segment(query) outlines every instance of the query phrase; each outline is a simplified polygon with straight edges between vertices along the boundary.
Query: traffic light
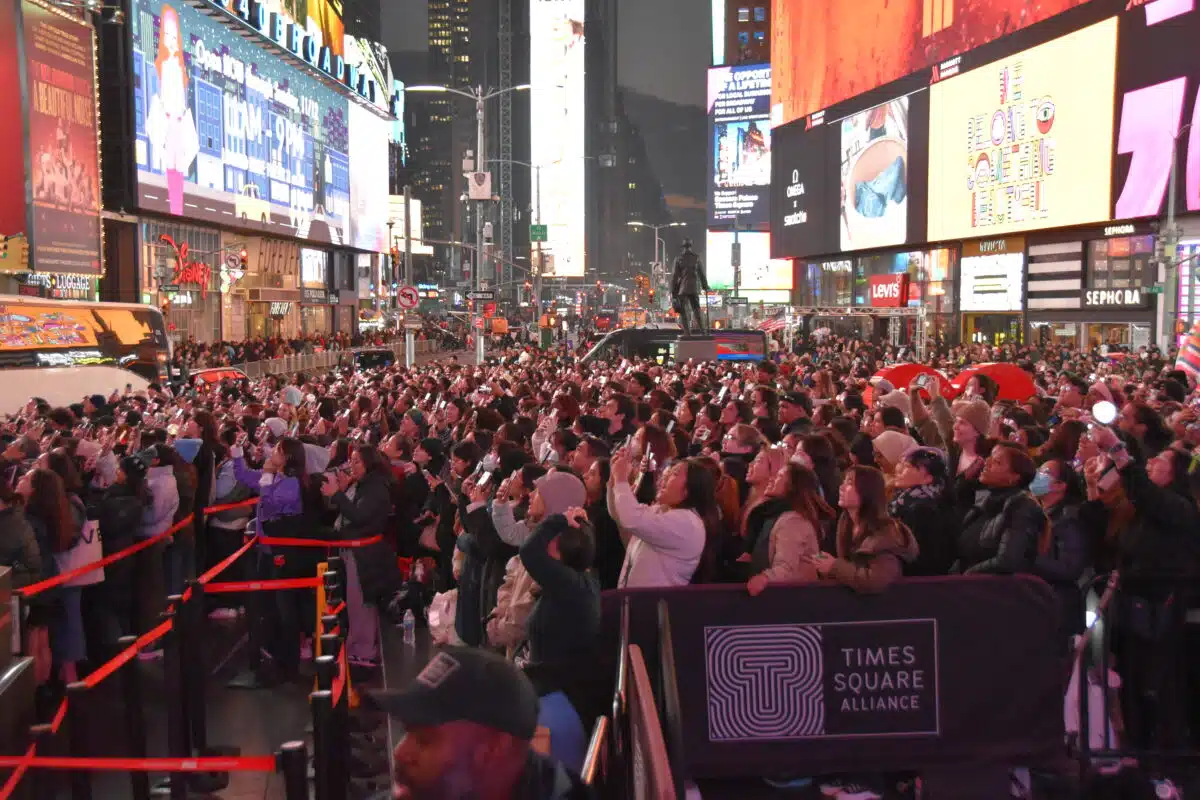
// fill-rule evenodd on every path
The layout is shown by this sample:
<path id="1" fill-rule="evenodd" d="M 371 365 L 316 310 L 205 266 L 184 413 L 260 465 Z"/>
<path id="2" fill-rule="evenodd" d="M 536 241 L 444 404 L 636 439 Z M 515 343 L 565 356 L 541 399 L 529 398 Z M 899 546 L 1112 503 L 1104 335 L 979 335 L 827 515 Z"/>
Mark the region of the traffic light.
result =
<path id="1" fill-rule="evenodd" d="M 240 265 L 243 270 L 246 270 L 248 266 L 248 252 L 246 248 L 241 248 L 239 255 L 239 259 Z"/>

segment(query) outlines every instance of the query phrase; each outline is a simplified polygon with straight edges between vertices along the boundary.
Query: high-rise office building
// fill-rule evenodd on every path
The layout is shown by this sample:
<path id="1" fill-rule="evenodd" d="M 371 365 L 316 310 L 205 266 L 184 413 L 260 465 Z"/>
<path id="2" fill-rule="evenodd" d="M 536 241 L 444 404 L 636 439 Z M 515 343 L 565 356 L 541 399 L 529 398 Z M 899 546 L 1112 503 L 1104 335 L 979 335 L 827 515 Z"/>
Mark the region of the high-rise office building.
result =
<path id="1" fill-rule="evenodd" d="M 382 0 L 343 0 L 342 5 L 343 22 L 346 34 L 376 42 L 382 41 L 382 33 L 381 10 Z"/>

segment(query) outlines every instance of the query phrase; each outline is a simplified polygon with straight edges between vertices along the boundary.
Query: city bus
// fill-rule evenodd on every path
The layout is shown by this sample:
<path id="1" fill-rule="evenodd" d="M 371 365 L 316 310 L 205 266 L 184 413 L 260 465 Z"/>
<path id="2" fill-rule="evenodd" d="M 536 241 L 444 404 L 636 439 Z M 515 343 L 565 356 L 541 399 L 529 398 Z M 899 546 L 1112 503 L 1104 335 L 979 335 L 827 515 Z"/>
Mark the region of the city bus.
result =
<path id="1" fill-rule="evenodd" d="M 149 305 L 53 300 L 0 294 L 0 368 L 3 372 L 3 387 L 0 391 L 0 411 L 9 411 L 22 405 L 32 396 L 42 397 L 53 405 L 73 403 L 90 394 L 107 394 L 126 388 L 145 389 L 152 381 L 167 385 L 171 348 L 161 311 Z"/>

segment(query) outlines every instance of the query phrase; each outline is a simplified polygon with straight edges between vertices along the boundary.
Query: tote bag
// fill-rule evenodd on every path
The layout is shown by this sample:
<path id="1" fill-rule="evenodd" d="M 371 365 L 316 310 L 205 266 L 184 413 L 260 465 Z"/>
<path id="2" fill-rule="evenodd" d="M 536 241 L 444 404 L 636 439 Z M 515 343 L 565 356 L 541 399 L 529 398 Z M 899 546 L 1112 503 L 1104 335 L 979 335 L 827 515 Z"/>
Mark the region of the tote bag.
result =
<path id="1" fill-rule="evenodd" d="M 54 554 L 59 574 L 64 574 L 89 564 L 99 561 L 104 557 L 98 521 L 89 519 L 84 524 L 74 546 L 62 554 Z M 105 577 L 104 568 L 99 568 L 80 575 L 63 585 L 70 587 L 84 587 L 101 583 Z"/>

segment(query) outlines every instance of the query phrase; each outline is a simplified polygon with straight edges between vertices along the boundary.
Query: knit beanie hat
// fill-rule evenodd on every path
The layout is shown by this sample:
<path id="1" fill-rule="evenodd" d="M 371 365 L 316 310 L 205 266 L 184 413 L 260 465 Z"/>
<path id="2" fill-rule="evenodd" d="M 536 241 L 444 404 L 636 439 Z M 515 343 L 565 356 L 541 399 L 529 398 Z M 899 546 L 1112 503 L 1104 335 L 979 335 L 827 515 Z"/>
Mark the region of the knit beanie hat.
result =
<path id="1" fill-rule="evenodd" d="M 952 411 L 955 416 L 963 419 L 975 428 L 981 436 L 987 436 L 990 427 L 991 417 L 990 408 L 986 402 L 978 397 L 970 400 L 962 400 L 953 404 Z"/>
<path id="2" fill-rule="evenodd" d="M 582 507 L 586 501 L 586 490 L 581 480 L 574 475 L 566 472 L 552 471 L 535 481 L 534 485 L 540 494 L 545 507 L 546 516 L 565 513 L 570 507 Z"/>

